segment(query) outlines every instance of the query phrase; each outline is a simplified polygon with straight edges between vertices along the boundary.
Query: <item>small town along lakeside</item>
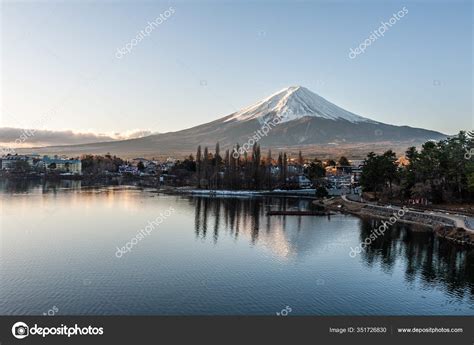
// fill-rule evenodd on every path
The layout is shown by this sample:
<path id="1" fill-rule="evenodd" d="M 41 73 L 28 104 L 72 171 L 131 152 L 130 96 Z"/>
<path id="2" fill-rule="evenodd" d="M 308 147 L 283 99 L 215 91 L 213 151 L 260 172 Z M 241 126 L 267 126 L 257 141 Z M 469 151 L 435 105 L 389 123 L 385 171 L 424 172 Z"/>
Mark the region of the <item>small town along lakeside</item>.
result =
<path id="1" fill-rule="evenodd" d="M 337 211 L 378 218 L 390 217 L 390 210 L 412 208 L 399 220 L 428 226 L 441 236 L 459 243 L 471 245 L 474 220 L 474 161 L 470 151 L 474 146 L 474 132 L 461 132 L 457 135 L 437 142 L 427 141 L 420 149 L 409 147 L 404 155 L 398 156 L 391 149 L 380 155 L 370 151 L 364 160 L 351 160 L 343 156 L 333 159 L 306 158 L 300 152 L 295 158 L 283 150 L 275 156 L 270 149 L 266 155 L 262 155 L 260 145 L 255 143 L 251 150 L 243 151 L 239 145 L 222 153 L 217 142 L 213 153 L 206 147 L 197 146 L 196 155 L 190 155 L 181 160 L 171 157 L 163 160 L 139 158 L 127 160 L 107 153 L 103 156 L 86 154 L 79 157 L 50 156 L 8 154 L 0 157 L 0 179 L 26 181 L 34 179 L 41 181 L 70 180 L 80 180 L 82 186 L 132 186 L 155 189 L 158 193 L 199 195 L 212 197 L 249 196 L 275 196 L 317 199 L 314 212 Z"/>

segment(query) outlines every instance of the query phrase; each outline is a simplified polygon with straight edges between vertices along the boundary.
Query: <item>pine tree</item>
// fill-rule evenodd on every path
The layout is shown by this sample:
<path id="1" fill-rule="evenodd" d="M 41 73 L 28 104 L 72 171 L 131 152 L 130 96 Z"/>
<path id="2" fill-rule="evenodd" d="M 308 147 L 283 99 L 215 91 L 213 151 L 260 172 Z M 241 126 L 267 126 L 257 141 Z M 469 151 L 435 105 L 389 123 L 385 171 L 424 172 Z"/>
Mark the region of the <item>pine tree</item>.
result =
<path id="1" fill-rule="evenodd" d="M 201 152 L 201 146 L 199 145 L 197 149 L 196 158 L 196 168 L 198 183 L 198 188 L 201 188 L 202 169 Z"/>
<path id="2" fill-rule="evenodd" d="M 225 153 L 224 162 L 224 180 L 223 182 L 224 188 L 229 189 L 230 187 L 230 159 L 231 159 L 229 150 L 227 149 Z"/>
<path id="3" fill-rule="evenodd" d="M 202 163 L 202 177 L 204 180 L 206 184 L 206 186 L 204 187 L 208 188 L 208 181 L 209 175 L 208 177 L 209 169 L 209 156 L 208 147 L 206 146 L 204 150 L 204 153 Z"/>
<path id="4" fill-rule="evenodd" d="M 216 143 L 215 154 L 215 165 L 216 167 L 220 167 L 222 161 L 222 157 L 220 155 L 220 147 L 219 142 Z"/>
<path id="5" fill-rule="evenodd" d="M 256 142 L 253 146 L 252 151 L 252 163 L 251 161 L 252 169 L 252 174 L 253 188 L 258 189 L 256 190 L 261 189 L 261 170 L 260 172 L 261 154 L 260 147 Z"/>
<path id="6" fill-rule="evenodd" d="M 266 179 L 265 177 L 266 182 L 266 186 L 268 190 L 272 190 L 272 157 L 271 150 L 268 150 L 268 152 L 265 164 L 265 173 Z"/>
<path id="7" fill-rule="evenodd" d="M 238 143 L 230 156 L 230 188 L 233 189 L 237 189 L 237 172 L 239 168 L 239 161 L 240 157 L 234 154 L 234 152 L 238 152 L 239 147 Z"/>
<path id="8" fill-rule="evenodd" d="M 350 164 L 349 160 L 344 156 L 341 156 L 339 159 L 338 164 L 339 162 L 339 166 L 349 166 Z"/>
<path id="9" fill-rule="evenodd" d="M 216 145 L 214 159 L 214 170 L 213 168 L 214 182 L 215 188 L 218 189 L 220 188 L 220 171 L 222 162 L 222 158 L 220 155 L 220 149 L 219 142 L 217 142 Z"/>
<path id="10" fill-rule="evenodd" d="M 277 161 L 279 176 L 279 182 L 281 186 L 284 182 L 283 164 L 283 156 L 281 152 L 280 151 L 278 158 L 278 163 Z"/>

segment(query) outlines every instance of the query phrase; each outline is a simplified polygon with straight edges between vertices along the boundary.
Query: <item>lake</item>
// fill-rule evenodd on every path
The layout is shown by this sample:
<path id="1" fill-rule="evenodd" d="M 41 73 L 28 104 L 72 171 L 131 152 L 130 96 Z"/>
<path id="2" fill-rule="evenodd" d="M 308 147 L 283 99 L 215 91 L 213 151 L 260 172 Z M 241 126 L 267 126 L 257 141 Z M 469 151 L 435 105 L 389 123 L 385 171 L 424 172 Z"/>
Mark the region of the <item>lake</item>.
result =
<path id="1" fill-rule="evenodd" d="M 204 315 L 363 315 L 474 315 L 474 251 L 461 248 L 433 236 L 431 232 L 396 224 L 356 257 L 349 256 L 350 248 L 359 245 L 379 223 L 341 214 L 326 216 L 266 216 L 268 210 L 307 210 L 312 200 L 298 198 L 250 197 L 196 197 L 184 195 L 162 195 L 153 191 L 121 186 L 88 188 L 81 187 L 81 181 L 64 181 L 53 183 L 0 181 L 1 238 L 0 295 L 0 313 L 4 315 Z"/>

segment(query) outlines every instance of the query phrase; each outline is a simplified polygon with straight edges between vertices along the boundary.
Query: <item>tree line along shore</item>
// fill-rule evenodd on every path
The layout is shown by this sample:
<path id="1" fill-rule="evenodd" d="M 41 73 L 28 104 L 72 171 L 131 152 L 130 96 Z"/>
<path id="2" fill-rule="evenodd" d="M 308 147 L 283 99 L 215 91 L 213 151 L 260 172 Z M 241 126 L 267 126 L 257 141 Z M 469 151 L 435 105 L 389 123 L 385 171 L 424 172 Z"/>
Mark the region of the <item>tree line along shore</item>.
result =
<path id="1" fill-rule="evenodd" d="M 291 157 L 285 152 L 273 153 L 270 149 L 263 155 L 259 144 L 255 143 L 250 149 L 244 150 L 238 145 L 221 153 L 218 142 L 213 153 L 206 147 L 197 147 L 196 153 L 181 160 L 170 158 L 164 161 L 147 160 L 143 158 L 127 160 L 111 155 L 85 155 L 64 160 L 58 159 L 38 160 L 44 164 L 34 164 L 34 159 L 17 159 L 13 157 L 1 158 L 9 163 L 9 169 L 4 169 L 2 164 L 1 176 L 5 178 L 74 178 L 110 184 L 130 183 L 157 188 L 169 187 L 174 188 L 186 187 L 198 190 L 225 191 L 284 191 L 313 190 L 316 197 L 325 197 L 335 193 L 344 194 L 357 192 L 367 200 L 424 206 L 441 205 L 448 207 L 465 206 L 463 212 L 473 213 L 474 187 L 474 132 L 461 132 L 438 142 L 428 141 L 419 148 L 411 147 L 399 158 L 391 149 L 382 154 L 368 153 L 365 159 L 357 163 L 344 157 L 334 160 L 306 159 L 301 153 L 296 157 Z M 68 172 L 73 163 L 78 165 L 80 174 Z"/>

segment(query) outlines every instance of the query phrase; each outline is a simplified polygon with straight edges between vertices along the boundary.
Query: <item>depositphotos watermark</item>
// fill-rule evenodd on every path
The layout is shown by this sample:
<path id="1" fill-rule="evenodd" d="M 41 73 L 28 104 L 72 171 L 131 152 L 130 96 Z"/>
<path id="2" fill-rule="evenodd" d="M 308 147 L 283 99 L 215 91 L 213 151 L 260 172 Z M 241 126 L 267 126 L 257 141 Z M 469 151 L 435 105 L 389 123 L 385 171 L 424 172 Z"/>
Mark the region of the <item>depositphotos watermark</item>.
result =
<path id="1" fill-rule="evenodd" d="M 44 127 L 46 121 L 51 118 L 51 115 L 47 113 L 42 116 L 39 120 L 35 121 L 35 123 L 33 126 L 33 129 L 26 129 L 22 129 L 20 136 L 14 140 L 10 146 L 1 148 L 3 156 L 4 155 L 10 154 L 13 155 L 17 153 L 13 147 L 14 146 L 19 146 L 23 144 L 30 138 L 35 136 L 37 129 L 34 129 L 40 127 Z"/>
<path id="2" fill-rule="evenodd" d="M 290 313 L 292 312 L 292 308 L 289 306 L 287 306 L 280 311 L 281 312 L 276 312 L 276 315 L 279 316 L 286 316 Z"/>
<path id="3" fill-rule="evenodd" d="M 408 9 L 404 6 L 401 10 L 393 14 L 391 18 L 386 22 L 381 22 L 382 25 L 376 30 L 371 33 L 367 39 L 360 43 L 358 47 L 354 49 L 350 48 L 349 58 L 354 59 L 360 54 L 364 53 L 367 47 L 369 46 L 378 39 L 385 34 L 386 31 L 395 24 L 408 13 Z"/>
<path id="4" fill-rule="evenodd" d="M 464 154 L 464 158 L 468 160 L 472 158 L 474 155 L 474 148 L 469 148 L 471 149 L 465 151 L 467 152 Z"/>
<path id="5" fill-rule="evenodd" d="M 149 236 L 152 231 L 158 226 L 176 210 L 172 207 L 168 207 L 170 208 L 162 213 L 161 211 L 160 214 L 154 221 L 149 221 L 147 226 L 139 231 L 136 236 L 135 236 L 122 247 L 117 247 L 117 250 L 115 254 L 117 258 L 121 258 L 125 253 L 131 252 L 132 248 L 136 245 L 147 236 Z"/>
<path id="6" fill-rule="evenodd" d="M 59 311 L 58 307 L 54 306 L 53 307 L 46 312 L 47 313 L 43 312 L 44 317 L 45 316 L 54 316 L 58 311 L 59 313 Z"/>
<path id="7" fill-rule="evenodd" d="M 271 126 L 276 127 L 285 117 L 285 115 L 276 115 L 273 119 L 267 122 L 263 122 L 262 126 L 259 130 L 255 131 L 252 137 L 238 149 L 234 148 L 232 155 L 234 159 L 237 159 L 246 152 L 249 152 L 255 143 L 259 142 L 263 137 L 266 137 L 272 128 Z"/>
<path id="8" fill-rule="evenodd" d="M 115 53 L 116 58 L 121 59 L 125 55 L 131 52 L 134 47 L 146 37 L 150 35 L 153 30 L 163 23 L 175 13 L 175 9 L 172 7 L 168 7 L 170 8 L 162 13 L 151 22 L 148 22 L 148 25 L 137 34 L 137 35 L 121 48 L 117 48 L 116 55 Z"/>
<path id="9" fill-rule="evenodd" d="M 353 249 L 351 246 L 351 250 L 349 254 L 350 257 L 355 258 L 357 254 L 361 253 L 362 249 L 364 249 L 368 246 L 380 236 L 383 236 L 386 230 L 388 230 L 388 226 L 396 223 L 399 219 L 403 217 L 408 210 L 405 205 L 401 209 L 396 212 L 393 212 L 393 215 L 389 218 L 388 222 L 383 220 L 381 225 L 376 229 L 372 230 L 369 236 L 366 237 L 366 239 Z"/>
<path id="10" fill-rule="evenodd" d="M 29 137 L 33 137 L 35 134 L 36 130 L 34 129 L 23 129 L 21 132 L 20 136 L 13 142 L 15 145 L 20 145 L 26 142 Z M 3 154 L 5 155 L 9 154 L 13 155 L 16 153 L 14 148 L 12 147 L 14 146 L 9 146 L 1 149 Z"/>
<path id="11" fill-rule="evenodd" d="M 67 326 L 63 324 L 57 327 L 38 327 L 38 324 L 35 323 L 33 327 L 30 328 L 26 323 L 22 322 L 16 322 L 12 327 L 12 333 L 15 338 L 20 339 L 25 338 L 29 336 L 38 335 L 42 336 L 43 338 L 50 335 L 57 336 L 66 336 L 68 337 L 80 335 L 81 336 L 92 336 L 99 335 L 99 336 L 104 334 L 103 327 L 92 327 L 94 326 L 81 327 L 76 324 L 72 327 Z"/>

